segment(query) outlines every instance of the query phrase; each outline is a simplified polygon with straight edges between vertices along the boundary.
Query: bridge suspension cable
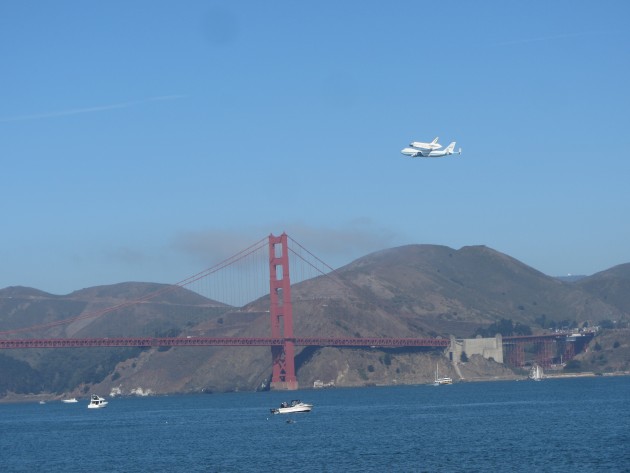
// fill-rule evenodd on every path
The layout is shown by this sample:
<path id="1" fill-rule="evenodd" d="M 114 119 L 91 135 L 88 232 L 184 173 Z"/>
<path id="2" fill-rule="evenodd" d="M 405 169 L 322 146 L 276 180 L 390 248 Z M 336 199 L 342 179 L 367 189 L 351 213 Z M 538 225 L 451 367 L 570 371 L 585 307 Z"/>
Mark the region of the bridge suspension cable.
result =
<path id="1" fill-rule="evenodd" d="M 265 237 L 224 260 L 173 284 L 167 285 L 140 297 L 101 309 L 88 311 L 79 315 L 41 324 L 1 331 L 0 336 L 42 330 L 71 324 L 78 321 L 97 318 L 138 304 L 147 302 L 181 288 L 187 289 L 213 301 L 235 307 L 240 307 L 259 298 L 269 294 L 269 256 L 268 238 Z M 292 285 L 317 277 L 334 275 L 334 269 L 294 239 L 289 237 L 288 251 L 295 257 L 290 259 Z M 337 285 L 346 286 L 336 277 L 330 277 Z"/>
<path id="2" fill-rule="evenodd" d="M 70 317 L 55 321 L 31 326 L 2 331 L 0 331 L 0 335 L 6 335 L 46 329 L 58 326 L 68 325 L 74 322 L 87 319 L 97 318 L 109 313 L 113 312 L 138 304 L 149 301 L 157 297 L 168 293 L 180 288 L 186 288 L 204 295 L 199 289 L 195 291 L 194 285 L 199 286 L 201 281 L 216 273 L 256 254 L 264 253 L 264 264 L 267 265 L 266 258 L 267 238 L 263 238 L 245 249 L 226 259 L 204 270 L 173 284 L 165 286 L 157 290 L 144 295 L 144 296 L 102 309 L 87 312 L 78 316 Z M 261 266 L 260 271 L 266 271 L 266 266 Z M 268 283 L 265 281 L 264 286 L 268 292 Z M 265 276 L 260 276 L 258 279 L 266 280 Z M 223 294 L 226 295 L 226 289 L 223 289 Z"/>
<path id="3" fill-rule="evenodd" d="M 293 238 L 289 237 L 289 241 L 293 243 L 298 247 L 295 249 L 290 246 L 288 248 L 290 253 L 294 254 L 297 258 L 304 262 L 318 273 L 318 275 L 324 275 L 335 270 L 322 260 L 316 256 L 308 250 Z M 314 264 L 311 260 L 308 259 L 302 254 L 305 253 L 318 263 L 319 265 Z M 292 276 L 294 280 L 295 280 L 295 276 Z M 305 279 L 299 279 L 300 281 Z"/>
<path id="4" fill-rule="evenodd" d="M 268 275 L 268 257 L 267 238 L 263 238 L 247 248 L 217 264 L 189 278 L 180 285 L 207 298 L 235 307 L 240 307 L 251 301 L 268 294 L 269 290 Z"/>
<path id="5" fill-rule="evenodd" d="M 288 247 L 289 252 L 296 257 L 290 260 L 292 284 L 293 284 L 321 276 L 327 277 L 332 282 L 342 288 L 348 288 L 348 284 L 339 279 L 336 270 L 314 254 L 294 239 L 289 236 L 288 239 L 291 244 Z"/>

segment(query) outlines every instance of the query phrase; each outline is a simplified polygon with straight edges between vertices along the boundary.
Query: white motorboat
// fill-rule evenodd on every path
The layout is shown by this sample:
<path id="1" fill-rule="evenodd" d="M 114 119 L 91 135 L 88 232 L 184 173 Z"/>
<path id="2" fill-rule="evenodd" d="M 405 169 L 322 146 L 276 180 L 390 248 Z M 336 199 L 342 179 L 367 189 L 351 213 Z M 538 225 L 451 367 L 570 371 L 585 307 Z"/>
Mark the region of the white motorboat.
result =
<path id="1" fill-rule="evenodd" d="M 62 403 L 78 403 L 78 400 L 75 398 L 71 398 L 69 399 L 64 399 L 63 398 Z"/>
<path id="2" fill-rule="evenodd" d="M 537 364 L 534 364 L 531 369 L 529 374 L 529 378 L 535 381 L 541 381 L 544 377 L 544 375 L 543 370 L 541 366 Z"/>
<path id="3" fill-rule="evenodd" d="M 103 398 L 95 394 L 92 394 L 90 402 L 87 407 L 93 409 L 99 408 L 103 408 L 107 406 L 108 402 Z"/>
<path id="4" fill-rule="evenodd" d="M 285 414 L 300 413 L 309 412 L 313 409 L 313 405 L 301 402 L 300 400 L 292 400 L 290 403 L 284 402 L 281 404 L 279 408 L 275 408 L 270 409 L 272 414 Z"/>
<path id="5" fill-rule="evenodd" d="M 435 386 L 446 385 L 452 384 L 452 378 L 448 377 L 440 377 L 439 375 L 439 371 L 438 366 L 436 363 L 436 368 L 435 377 L 433 385 Z"/>

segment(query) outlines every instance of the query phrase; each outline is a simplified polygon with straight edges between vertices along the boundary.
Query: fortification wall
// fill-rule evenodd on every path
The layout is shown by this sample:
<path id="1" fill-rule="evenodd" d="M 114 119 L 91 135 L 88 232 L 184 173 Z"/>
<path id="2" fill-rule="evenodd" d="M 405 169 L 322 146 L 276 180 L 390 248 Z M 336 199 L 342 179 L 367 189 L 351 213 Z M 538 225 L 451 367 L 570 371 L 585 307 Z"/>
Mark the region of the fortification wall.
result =
<path id="1" fill-rule="evenodd" d="M 503 363 L 503 357 L 502 336 L 498 334 L 493 338 L 457 339 L 451 335 L 451 342 L 447 352 L 449 359 L 456 362 L 460 362 L 462 352 L 465 352 L 467 356 L 476 355 L 480 355 L 487 359 L 492 359 L 496 362 Z"/>

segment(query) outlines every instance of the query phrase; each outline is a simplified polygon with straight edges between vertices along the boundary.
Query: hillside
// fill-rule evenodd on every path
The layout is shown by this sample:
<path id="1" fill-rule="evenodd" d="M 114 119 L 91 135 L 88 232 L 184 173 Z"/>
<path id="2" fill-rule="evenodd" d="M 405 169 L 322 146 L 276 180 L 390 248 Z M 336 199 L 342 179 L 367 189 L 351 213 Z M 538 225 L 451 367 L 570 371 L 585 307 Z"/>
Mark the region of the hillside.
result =
<path id="1" fill-rule="evenodd" d="M 597 273 L 590 277 L 581 280 L 576 283 L 576 286 L 616 308 L 619 312 L 627 314 L 630 307 L 630 263 L 616 266 L 607 270 Z M 616 313 L 611 313 L 612 317 Z"/>
<path id="2" fill-rule="evenodd" d="M 201 323 L 214 323 L 231 307 L 204 298 L 195 293 L 178 287 L 149 283 L 122 283 L 116 285 L 88 288 L 62 296 L 53 295 L 30 288 L 12 287 L 0 290 L 0 330 L 10 332 L 2 336 L 13 338 L 72 338 L 150 336 L 176 336 Z M 82 384 L 91 384 L 99 382 L 112 373 L 118 363 L 124 360 L 141 356 L 141 348 L 98 349 L 74 348 L 49 350 L 8 350 L 0 354 L 0 397 L 6 392 L 27 393 L 41 390 L 56 392 L 72 391 Z M 26 373 L 22 382 L 16 382 L 12 373 Z M 36 327 L 31 331 L 18 331 L 25 327 Z M 129 305 L 129 301 L 144 300 L 140 303 Z M 118 310 L 105 309 L 119 306 Z M 70 320 L 65 324 L 57 324 L 65 320 Z"/>
<path id="3" fill-rule="evenodd" d="M 587 351 L 578 355 L 574 361 L 579 370 L 597 373 L 623 372 L 630 373 L 630 329 L 626 328 L 619 329 L 603 329 L 590 344 L 590 349 Z"/>
<path id="4" fill-rule="evenodd" d="M 603 314 L 622 315 L 622 310 L 601 300 L 595 292 L 587 292 L 576 286 L 559 281 L 523 264 L 508 256 L 483 246 L 467 247 L 457 250 L 435 245 L 410 245 L 374 253 L 359 259 L 337 271 L 336 277 L 346 289 L 341 297 L 333 297 L 333 307 L 324 312 L 334 311 L 336 316 L 352 321 L 350 335 L 355 332 L 365 335 L 402 336 L 436 335 L 447 336 L 470 337 L 480 327 L 504 318 L 540 329 L 551 321 L 575 323 L 601 320 Z M 294 291 L 299 295 L 304 289 L 299 284 Z M 310 289 L 313 294 L 319 291 Z"/>
<path id="5" fill-rule="evenodd" d="M 484 246 L 468 246 L 458 250 L 436 245 L 409 245 L 369 254 L 327 275 L 292 286 L 295 335 L 303 336 L 360 337 L 423 337 L 446 336 L 471 337 L 477 330 L 505 318 L 530 327 L 533 333 L 557 326 L 580 326 L 613 319 L 620 327 L 628 322 L 630 307 L 627 297 L 629 265 L 622 265 L 575 282 L 564 282 L 548 276 L 508 256 Z M 6 336 L 22 337 L 211 336 L 240 337 L 270 336 L 267 296 L 238 309 L 205 298 L 181 288 L 149 283 L 123 283 L 79 290 L 64 296 L 54 296 L 35 289 L 14 287 L 0 290 L 0 331 L 49 324 L 33 333 L 14 333 Z M 95 389 L 107 395 L 114 388 L 124 394 L 135 392 L 172 393 L 177 392 L 215 392 L 259 389 L 268 383 L 272 363 L 268 347 L 202 347 L 198 348 L 23 350 L 0 353 L 0 398 L 4 393 L 69 392 L 81 395 Z M 438 353 L 424 350 L 368 350 L 325 348 L 298 349 L 296 361 L 300 386 L 310 386 L 317 379 L 340 386 L 429 382 L 436 365 L 445 361 Z M 472 360 L 460 367 L 464 378 L 507 378 L 515 376 L 505 367 L 486 360 Z M 628 359 L 627 340 L 600 343 L 600 349 L 608 360 Z M 439 370 L 455 378 L 454 367 L 446 362 Z M 69 324 L 53 325 L 56 321 L 81 317 Z M 623 364 L 610 362 L 608 371 Z M 128 306 L 130 300 L 143 302 Z M 117 310 L 102 312 L 117 305 Z M 609 357 L 608 350 L 617 350 Z"/>

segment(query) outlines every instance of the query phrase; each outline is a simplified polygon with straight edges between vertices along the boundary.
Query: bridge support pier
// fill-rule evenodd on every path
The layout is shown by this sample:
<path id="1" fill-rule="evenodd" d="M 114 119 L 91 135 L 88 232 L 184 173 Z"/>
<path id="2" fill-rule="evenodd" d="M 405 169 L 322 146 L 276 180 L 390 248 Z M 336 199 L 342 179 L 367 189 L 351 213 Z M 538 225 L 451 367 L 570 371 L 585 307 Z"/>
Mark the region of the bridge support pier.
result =
<path id="1" fill-rule="evenodd" d="M 504 358 L 508 364 L 514 367 L 522 367 L 524 364 L 524 344 L 518 341 L 509 341 L 502 346 L 504 346 L 505 354 Z"/>
<path id="2" fill-rule="evenodd" d="M 273 367 L 271 385 L 271 390 L 298 390 L 298 384 L 295 373 L 294 358 L 295 354 L 292 315 L 291 290 L 289 271 L 288 248 L 288 234 L 284 233 L 278 237 L 269 235 L 270 294 L 270 309 L 272 337 L 285 339 L 283 345 L 271 347 Z"/>
<path id="3" fill-rule="evenodd" d="M 574 358 L 575 354 L 575 342 L 571 341 L 566 341 L 564 345 L 564 348 L 561 361 L 565 363 L 572 360 Z"/>
<path id="4" fill-rule="evenodd" d="M 555 350 L 555 340 L 544 339 L 537 344 L 537 349 L 536 362 L 544 368 L 548 368 L 552 363 L 554 358 Z"/>
<path id="5" fill-rule="evenodd" d="M 298 390 L 298 383 L 295 375 L 294 358 L 294 343 L 289 341 L 282 346 L 272 346 L 273 373 L 270 388 L 273 390 Z"/>

